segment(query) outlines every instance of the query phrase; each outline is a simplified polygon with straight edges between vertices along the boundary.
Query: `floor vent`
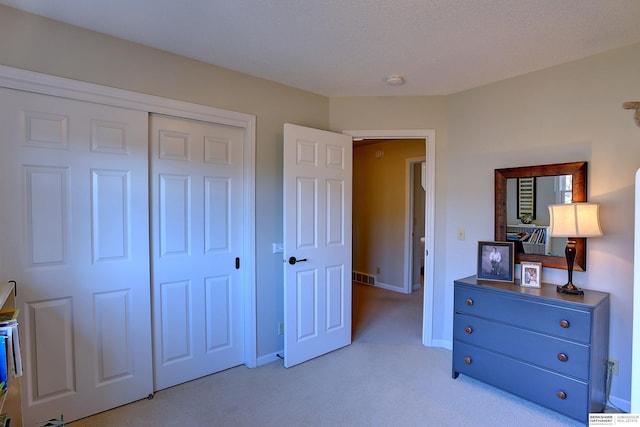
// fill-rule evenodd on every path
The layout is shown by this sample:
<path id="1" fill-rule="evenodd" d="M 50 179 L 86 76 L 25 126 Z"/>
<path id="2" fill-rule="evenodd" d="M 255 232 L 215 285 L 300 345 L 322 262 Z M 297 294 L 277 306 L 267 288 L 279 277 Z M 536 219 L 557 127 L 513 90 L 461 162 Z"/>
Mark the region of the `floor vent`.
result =
<path id="1" fill-rule="evenodd" d="M 375 276 L 370 275 L 363 273 L 357 272 L 353 271 L 355 272 L 352 272 L 352 280 L 356 282 L 365 284 L 375 286 Z"/>

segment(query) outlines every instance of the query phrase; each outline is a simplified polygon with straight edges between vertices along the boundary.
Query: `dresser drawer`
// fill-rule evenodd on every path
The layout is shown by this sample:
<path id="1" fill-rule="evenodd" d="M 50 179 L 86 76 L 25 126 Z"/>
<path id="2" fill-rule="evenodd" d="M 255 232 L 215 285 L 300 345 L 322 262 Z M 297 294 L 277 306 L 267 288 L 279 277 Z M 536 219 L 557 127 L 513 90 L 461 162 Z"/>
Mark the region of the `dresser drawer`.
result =
<path id="1" fill-rule="evenodd" d="M 454 293 L 454 309 L 456 313 L 464 313 L 507 323 L 527 329 L 582 342 L 589 343 L 591 334 L 591 317 L 589 312 L 545 303 L 540 300 L 535 300 L 488 291 L 482 288 L 476 289 L 469 287 L 456 287 Z"/>
<path id="2" fill-rule="evenodd" d="M 464 314 L 456 313 L 454 317 L 454 339 L 512 357 L 529 363 L 586 381 L 589 379 L 589 346 L 564 339 L 550 336 L 477 317 Z"/>
<path id="3" fill-rule="evenodd" d="M 453 366 L 454 376 L 461 373 L 477 379 L 583 422 L 588 421 L 589 405 L 588 384 L 585 382 L 574 379 L 483 349 L 457 341 L 454 341 Z"/>

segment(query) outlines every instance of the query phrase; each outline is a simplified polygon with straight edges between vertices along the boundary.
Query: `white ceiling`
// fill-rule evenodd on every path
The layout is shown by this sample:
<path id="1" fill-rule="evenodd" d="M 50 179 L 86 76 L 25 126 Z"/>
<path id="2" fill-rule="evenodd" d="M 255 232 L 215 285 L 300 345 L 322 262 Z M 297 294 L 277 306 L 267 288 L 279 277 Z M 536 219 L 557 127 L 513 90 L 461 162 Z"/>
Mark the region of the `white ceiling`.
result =
<path id="1" fill-rule="evenodd" d="M 577 59 L 607 50 L 640 42 L 640 0 L 102 0 L 0 0 L 2 4 L 202 61 L 327 96 L 446 95 Z M 388 86 L 384 78 L 394 74 L 404 75 L 406 82 L 403 86 Z"/>

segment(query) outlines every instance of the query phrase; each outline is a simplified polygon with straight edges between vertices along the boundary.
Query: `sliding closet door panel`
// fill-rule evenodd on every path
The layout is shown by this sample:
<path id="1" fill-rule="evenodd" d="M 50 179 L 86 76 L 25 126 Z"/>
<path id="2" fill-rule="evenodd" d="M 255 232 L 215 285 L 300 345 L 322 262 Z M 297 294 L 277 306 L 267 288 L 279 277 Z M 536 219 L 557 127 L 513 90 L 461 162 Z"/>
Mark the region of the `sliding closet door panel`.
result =
<path id="1" fill-rule="evenodd" d="M 24 425 L 36 425 L 40 420 L 63 416 L 71 421 L 145 397 L 152 392 L 149 255 L 148 174 L 148 113 L 7 89 L 0 89 L 0 222 L 0 272 L 18 283 L 19 322 L 23 339 L 24 370 L 22 389 Z"/>
<path id="2" fill-rule="evenodd" d="M 155 388 L 159 390 L 243 363 L 243 278 L 240 266 L 243 249 L 243 149 L 244 129 L 157 115 L 151 115 L 152 251 L 154 334 L 155 351 L 154 362 Z"/>

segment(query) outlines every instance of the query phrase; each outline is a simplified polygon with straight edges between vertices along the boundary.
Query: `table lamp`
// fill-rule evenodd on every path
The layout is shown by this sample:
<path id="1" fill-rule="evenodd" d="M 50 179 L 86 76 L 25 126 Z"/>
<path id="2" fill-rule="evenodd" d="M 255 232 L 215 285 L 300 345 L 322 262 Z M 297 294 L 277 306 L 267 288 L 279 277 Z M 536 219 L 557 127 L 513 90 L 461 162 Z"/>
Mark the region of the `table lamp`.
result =
<path id="1" fill-rule="evenodd" d="M 549 237 L 568 237 L 565 253 L 567 265 L 568 277 L 568 282 L 563 286 L 557 286 L 557 292 L 561 293 L 577 295 L 582 295 L 585 293 L 572 283 L 572 279 L 573 269 L 576 251 L 575 246 L 576 241 L 571 238 L 586 237 L 594 237 L 603 235 L 599 221 L 599 205 L 592 203 L 573 203 L 565 204 L 549 205 L 550 221 Z"/>

